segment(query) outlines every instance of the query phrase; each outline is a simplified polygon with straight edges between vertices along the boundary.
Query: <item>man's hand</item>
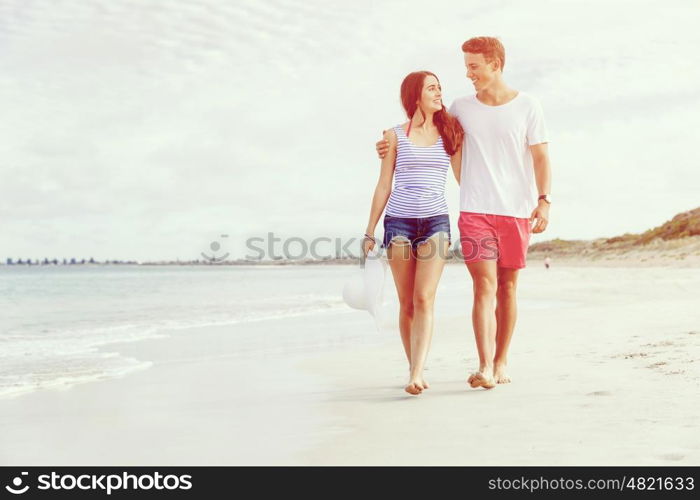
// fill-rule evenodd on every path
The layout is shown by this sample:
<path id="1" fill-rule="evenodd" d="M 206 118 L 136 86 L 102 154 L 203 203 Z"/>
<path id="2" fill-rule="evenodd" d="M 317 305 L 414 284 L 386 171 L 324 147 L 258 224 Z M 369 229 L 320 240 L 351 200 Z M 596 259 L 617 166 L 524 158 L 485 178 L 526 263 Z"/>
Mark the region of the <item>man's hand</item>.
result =
<path id="1" fill-rule="evenodd" d="M 389 143 L 386 139 L 382 139 L 376 143 L 376 150 L 379 158 L 382 159 L 384 158 L 389 148 Z M 383 134 L 387 131 L 382 131 L 382 135 Z"/>
<path id="2" fill-rule="evenodd" d="M 537 207 L 533 211 L 530 217 L 530 223 L 536 222 L 532 230 L 533 233 L 539 233 L 543 232 L 546 228 L 548 224 L 549 216 L 549 204 L 543 200 L 540 200 Z"/>

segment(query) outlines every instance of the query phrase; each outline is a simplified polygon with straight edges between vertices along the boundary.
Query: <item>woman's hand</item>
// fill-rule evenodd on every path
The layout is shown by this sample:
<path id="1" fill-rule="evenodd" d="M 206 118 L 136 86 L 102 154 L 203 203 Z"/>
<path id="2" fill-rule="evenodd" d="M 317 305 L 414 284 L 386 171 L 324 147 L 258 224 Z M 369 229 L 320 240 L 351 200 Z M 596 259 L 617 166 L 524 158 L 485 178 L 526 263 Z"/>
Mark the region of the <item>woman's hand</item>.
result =
<path id="1" fill-rule="evenodd" d="M 461 144 L 456 151 L 450 158 L 453 173 L 458 184 L 461 185 L 461 167 L 462 153 L 462 149 Z"/>
<path id="2" fill-rule="evenodd" d="M 365 236 L 362 242 L 362 245 L 363 255 L 366 259 L 369 251 L 374 249 L 375 245 L 375 241 Z"/>

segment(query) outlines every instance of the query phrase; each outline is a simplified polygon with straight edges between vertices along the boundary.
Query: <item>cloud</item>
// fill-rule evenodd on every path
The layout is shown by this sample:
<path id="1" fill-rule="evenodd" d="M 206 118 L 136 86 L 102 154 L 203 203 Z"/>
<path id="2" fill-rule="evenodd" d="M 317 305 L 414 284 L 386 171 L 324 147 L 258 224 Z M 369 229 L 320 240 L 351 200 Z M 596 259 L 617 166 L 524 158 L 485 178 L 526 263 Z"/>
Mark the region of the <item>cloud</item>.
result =
<path id="1" fill-rule="evenodd" d="M 63 0 L 28 2 L 0 3 L 0 90 L 5 99 L 0 127 L 3 181 L 0 186 L 0 235 L 6 255 L 80 255 L 88 249 L 97 258 L 196 258 L 218 234 L 230 234 L 231 243 L 271 231 L 308 237 L 323 235 L 353 236 L 364 229 L 379 165 L 373 146 L 383 129 L 405 120 L 397 97 L 403 75 L 421 67 L 438 73 L 448 101 L 471 91 L 465 79 L 459 47 L 466 37 L 479 34 L 500 35 L 507 48 L 506 78 L 512 86 L 535 94 L 543 103 L 551 136 L 555 201 L 551 228 L 534 240 L 556 237 L 587 238 L 647 228 L 696 205 L 699 184 L 696 122 L 700 69 L 690 65 L 700 38 L 694 25 L 696 3 L 610 2 L 483 2 L 358 2 L 330 5 L 324 1 L 152 2 Z M 451 182 L 447 190 L 453 218 L 457 215 L 457 189 Z"/>

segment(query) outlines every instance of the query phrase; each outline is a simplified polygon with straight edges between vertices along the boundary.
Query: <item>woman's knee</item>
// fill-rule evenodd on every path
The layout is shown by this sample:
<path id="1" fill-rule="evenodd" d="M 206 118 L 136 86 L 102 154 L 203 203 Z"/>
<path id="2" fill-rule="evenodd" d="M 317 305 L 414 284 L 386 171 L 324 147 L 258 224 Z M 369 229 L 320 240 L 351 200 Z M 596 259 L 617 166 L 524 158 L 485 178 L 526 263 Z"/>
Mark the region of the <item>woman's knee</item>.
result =
<path id="1" fill-rule="evenodd" d="M 413 298 L 414 297 L 410 296 L 405 298 L 400 298 L 399 303 L 400 301 L 400 313 L 407 316 L 412 317 L 415 309 L 414 304 Z"/>
<path id="2" fill-rule="evenodd" d="M 434 302 L 435 298 L 435 294 L 431 292 L 423 291 L 414 292 L 413 300 L 414 308 L 421 311 L 426 311 L 432 309 Z"/>

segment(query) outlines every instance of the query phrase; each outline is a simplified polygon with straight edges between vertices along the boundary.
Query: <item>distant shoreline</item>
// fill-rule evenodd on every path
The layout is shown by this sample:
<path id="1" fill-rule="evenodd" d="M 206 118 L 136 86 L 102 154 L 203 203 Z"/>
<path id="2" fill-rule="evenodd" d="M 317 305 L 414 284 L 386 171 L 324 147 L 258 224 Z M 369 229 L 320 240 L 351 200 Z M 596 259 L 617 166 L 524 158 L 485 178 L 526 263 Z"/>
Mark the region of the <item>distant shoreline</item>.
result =
<path id="1" fill-rule="evenodd" d="M 626 267 L 700 267 L 700 240 L 690 247 L 683 246 L 674 248 L 668 245 L 657 248 L 651 247 L 629 250 L 583 252 L 529 251 L 527 258 L 527 266 L 542 265 L 545 257 L 550 257 L 551 266 L 603 266 Z M 0 268 L 44 268 L 48 267 L 63 268 L 145 267 L 256 267 L 265 268 L 311 266 L 360 266 L 360 258 L 348 258 L 347 259 L 305 260 L 251 261 L 193 262 L 139 262 L 76 264 L 0 264 Z M 461 256 L 452 256 L 447 260 L 448 265 L 464 265 Z"/>
<path id="2" fill-rule="evenodd" d="M 598 265 L 602 264 L 642 266 L 659 265 L 681 265 L 685 267 L 700 266 L 700 208 L 678 214 L 664 224 L 640 234 L 629 233 L 611 238 L 601 238 L 590 240 L 569 240 L 555 239 L 533 244 L 528 248 L 528 261 L 537 261 L 549 257 L 554 262 L 566 262 L 570 265 Z M 29 267 L 34 266 L 118 266 L 122 265 L 151 266 L 285 266 L 328 265 L 360 265 L 360 258 L 353 256 L 340 258 L 310 259 L 288 259 L 260 260 L 242 259 L 218 261 L 216 256 L 209 260 L 144 261 L 144 262 L 107 259 L 101 262 L 91 258 L 51 259 L 45 258 L 40 261 L 7 258 L 0 266 L 10 267 L 19 266 Z M 459 246 L 457 241 L 448 254 L 448 263 L 462 263 L 462 256 L 459 252 Z"/>

